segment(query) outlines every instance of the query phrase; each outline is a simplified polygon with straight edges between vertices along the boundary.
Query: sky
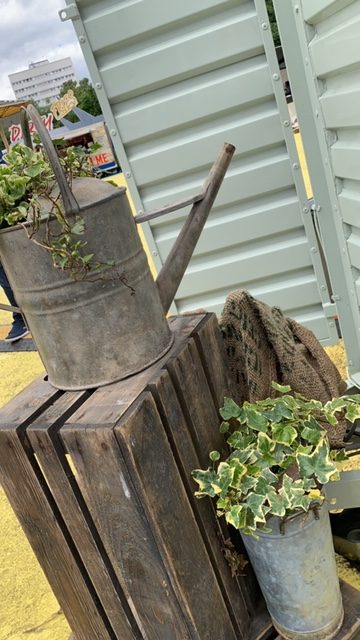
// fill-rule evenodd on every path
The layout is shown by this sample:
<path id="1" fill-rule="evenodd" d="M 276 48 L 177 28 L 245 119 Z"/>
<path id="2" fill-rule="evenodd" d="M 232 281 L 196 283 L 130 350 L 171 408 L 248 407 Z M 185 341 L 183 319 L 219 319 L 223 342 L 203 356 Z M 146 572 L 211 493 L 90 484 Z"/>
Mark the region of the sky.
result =
<path id="1" fill-rule="evenodd" d="M 75 68 L 75 73 L 78 80 L 89 75 L 71 20 L 62 23 L 58 15 L 58 11 L 66 6 L 65 0 L 0 0 L 0 100 L 15 99 L 8 77 L 9 74 L 28 68 L 30 63 L 45 59 L 50 61 L 69 56 L 71 57 Z"/>

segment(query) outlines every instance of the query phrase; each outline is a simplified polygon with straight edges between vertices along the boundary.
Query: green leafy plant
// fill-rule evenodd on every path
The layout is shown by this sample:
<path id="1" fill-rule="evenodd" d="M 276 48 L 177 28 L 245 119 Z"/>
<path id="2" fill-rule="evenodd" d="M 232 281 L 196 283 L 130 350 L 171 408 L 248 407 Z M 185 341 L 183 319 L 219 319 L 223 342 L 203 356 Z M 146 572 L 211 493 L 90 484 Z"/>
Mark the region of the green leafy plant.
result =
<path id="1" fill-rule="evenodd" d="M 35 151 L 24 145 L 18 143 L 5 155 L 5 164 L 0 164 L 0 228 L 19 224 L 23 226 L 29 238 L 51 253 L 54 267 L 68 272 L 73 279 L 94 279 L 103 263 L 99 263 L 94 255 L 86 251 L 87 242 L 82 238 L 85 231 L 85 220 L 80 216 L 66 216 L 51 165 L 42 151 Z M 87 151 L 81 147 L 70 147 L 62 148 L 61 141 L 58 145 L 60 160 L 70 187 L 74 178 L 93 175 L 87 155 L 97 149 L 97 145 Z M 38 239 L 37 235 L 41 222 L 45 222 L 45 237 Z M 56 233 L 50 223 L 55 218 L 59 224 Z M 125 275 L 121 273 L 119 276 L 123 283 L 128 286 Z M 114 266 L 110 261 L 104 266 Z"/>
<path id="2" fill-rule="evenodd" d="M 210 452 L 211 467 L 205 470 L 197 469 L 191 473 L 199 488 L 195 494 L 199 499 L 208 496 L 216 499 L 218 516 L 225 516 L 227 522 L 248 535 L 255 535 L 258 528 L 266 529 L 268 519 L 274 515 L 284 520 L 320 505 L 324 499 L 320 491 L 322 485 L 340 478 L 336 462 L 346 459 L 345 450 L 331 451 L 324 424 L 337 425 L 339 420 L 344 418 L 353 423 L 360 415 L 360 395 L 346 396 L 334 399 L 324 404 L 315 400 L 308 400 L 297 392 L 290 396 L 291 388 L 273 383 L 273 388 L 282 395 L 273 399 L 269 398 L 252 403 L 246 402 L 240 407 L 231 398 L 225 398 L 220 414 L 223 419 L 220 430 L 226 437 L 231 453 L 225 461 L 220 461 L 220 452 L 214 451 Z"/>

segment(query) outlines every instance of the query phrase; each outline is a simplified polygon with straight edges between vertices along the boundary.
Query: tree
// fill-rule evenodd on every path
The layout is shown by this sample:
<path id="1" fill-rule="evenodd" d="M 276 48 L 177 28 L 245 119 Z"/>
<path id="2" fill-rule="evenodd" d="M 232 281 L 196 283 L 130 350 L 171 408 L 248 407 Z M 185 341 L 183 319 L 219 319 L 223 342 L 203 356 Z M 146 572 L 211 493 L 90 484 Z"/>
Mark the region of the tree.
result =
<path id="1" fill-rule="evenodd" d="M 78 107 L 81 109 L 94 116 L 101 115 L 101 109 L 94 88 L 87 77 L 79 81 L 69 80 L 62 85 L 60 92 L 60 98 L 69 90 L 72 90 L 78 101 Z"/>
<path id="2" fill-rule="evenodd" d="M 266 5 L 269 17 L 269 21 L 270 21 L 273 38 L 275 46 L 280 46 L 281 44 L 276 18 L 275 11 L 274 9 L 272 0 L 266 0 Z"/>

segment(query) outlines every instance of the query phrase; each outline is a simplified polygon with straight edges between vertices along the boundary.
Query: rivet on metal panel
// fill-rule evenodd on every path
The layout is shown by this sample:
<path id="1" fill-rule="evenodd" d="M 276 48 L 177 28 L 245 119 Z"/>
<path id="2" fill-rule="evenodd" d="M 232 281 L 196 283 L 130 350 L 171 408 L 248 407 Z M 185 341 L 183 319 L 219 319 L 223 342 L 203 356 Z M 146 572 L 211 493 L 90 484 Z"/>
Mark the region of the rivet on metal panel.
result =
<path id="1" fill-rule="evenodd" d="M 155 257 L 158 256 L 158 252 L 156 251 L 152 251 L 152 255 Z"/>
<path id="2" fill-rule="evenodd" d="M 309 213 L 309 208 L 307 207 L 303 207 L 303 213 Z"/>
<path id="3" fill-rule="evenodd" d="M 311 246 L 311 252 L 314 254 L 318 252 L 318 249 L 317 248 L 313 246 L 312 248 Z"/>
<path id="4" fill-rule="evenodd" d="M 264 22 L 263 24 L 262 22 L 262 26 L 261 24 L 263 30 L 267 30 L 268 28 L 268 24 Z"/>
<path id="5" fill-rule="evenodd" d="M 279 75 L 276 73 L 274 73 L 272 77 L 274 79 L 272 80 L 278 81 L 279 79 Z"/>
<path id="6" fill-rule="evenodd" d="M 99 82 L 98 81 L 95 85 L 95 86 L 97 89 L 101 89 L 102 88 L 102 84 Z"/>
<path id="7" fill-rule="evenodd" d="M 116 130 L 115 129 L 111 129 L 110 132 L 112 136 L 116 136 L 117 134 Z"/>
<path id="8" fill-rule="evenodd" d="M 321 285 L 320 288 L 321 291 L 326 291 L 326 286 L 325 285 Z"/>
<path id="9" fill-rule="evenodd" d="M 293 163 L 292 167 L 293 167 L 294 170 L 298 170 L 299 168 L 299 164 L 297 163 Z"/>
<path id="10" fill-rule="evenodd" d="M 81 35 L 80 37 L 79 35 L 79 42 L 81 43 L 85 43 L 86 39 L 85 36 Z"/>
<path id="11" fill-rule="evenodd" d="M 283 123 L 284 127 L 288 127 L 290 126 L 290 122 L 287 120 L 286 119 Z"/>
<path id="12" fill-rule="evenodd" d="M 335 323 L 331 321 L 330 323 L 329 321 L 329 326 L 332 327 L 336 326 L 335 325 Z"/>
<path id="13" fill-rule="evenodd" d="M 137 213 L 137 215 L 141 215 L 145 212 L 143 210 L 139 210 Z"/>
<path id="14" fill-rule="evenodd" d="M 125 172 L 125 176 L 126 178 L 130 178 L 131 176 L 131 172 Z"/>

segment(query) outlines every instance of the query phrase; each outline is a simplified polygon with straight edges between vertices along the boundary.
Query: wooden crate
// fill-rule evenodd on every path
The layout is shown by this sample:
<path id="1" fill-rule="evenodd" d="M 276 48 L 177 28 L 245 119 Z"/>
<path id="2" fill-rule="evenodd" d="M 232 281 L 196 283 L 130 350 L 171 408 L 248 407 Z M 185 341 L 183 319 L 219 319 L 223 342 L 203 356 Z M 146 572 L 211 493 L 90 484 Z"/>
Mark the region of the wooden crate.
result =
<path id="1" fill-rule="evenodd" d="M 134 377 L 93 391 L 64 392 L 53 389 L 45 379 L 38 379 L 5 407 L 0 415 L 0 457 L 1 481 L 8 498 L 34 550 L 77 640 L 240 640 L 248 638 L 259 596 L 251 576 L 233 579 L 223 553 L 228 533 L 218 521 L 211 500 L 195 500 L 193 493 L 196 487 L 190 476 L 191 469 L 208 464 L 208 454 L 213 449 L 222 449 L 223 441 L 218 430 L 218 412 L 227 386 L 220 335 L 215 316 L 210 313 L 171 319 L 176 342 L 170 352 L 158 363 Z M 270 627 L 266 614 L 260 628 Z"/>

